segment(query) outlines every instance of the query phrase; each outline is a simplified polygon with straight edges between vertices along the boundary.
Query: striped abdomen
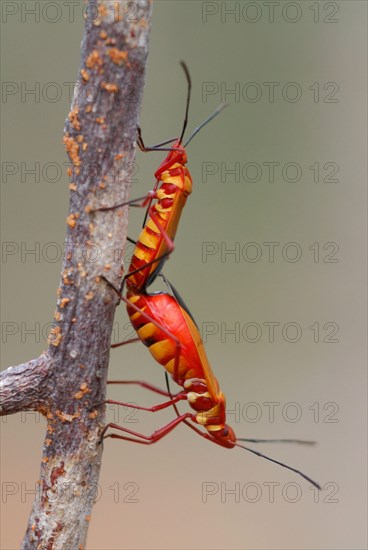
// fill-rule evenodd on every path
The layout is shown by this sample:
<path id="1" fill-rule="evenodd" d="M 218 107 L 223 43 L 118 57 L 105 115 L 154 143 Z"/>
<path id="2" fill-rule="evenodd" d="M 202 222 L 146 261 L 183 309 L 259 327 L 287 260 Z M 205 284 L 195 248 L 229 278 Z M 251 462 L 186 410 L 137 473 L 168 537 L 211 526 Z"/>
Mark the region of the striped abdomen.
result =
<path id="1" fill-rule="evenodd" d="M 191 317 L 180 305 L 174 297 L 164 293 L 148 295 L 129 292 L 127 296 L 128 300 L 137 307 L 139 311 L 128 305 L 127 309 L 132 324 L 141 340 L 148 348 L 155 360 L 165 368 L 170 374 L 174 375 L 175 357 L 179 356 L 177 377 L 174 376 L 175 381 L 184 388 L 189 403 L 196 413 L 193 420 L 207 429 L 210 436 L 223 446 L 231 448 L 236 440 L 235 434 L 230 427 L 226 425 L 226 401 L 208 362 L 198 329 Z M 179 352 L 173 339 L 153 322 L 146 319 L 142 312 L 149 316 L 162 326 L 168 333 L 175 334 L 180 343 Z"/>
<path id="2" fill-rule="evenodd" d="M 189 172 L 186 167 L 176 163 L 172 167 L 161 174 L 162 183 L 157 191 L 157 202 L 151 206 L 147 221 L 138 239 L 129 268 L 128 273 L 138 269 L 141 270 L 127 278 L 126 284 L 128 289 L 143 290 L 150 284 L 161 269 L 164 259 L 147 266 L 147 264 L 159 258 L 170 250 L 167 241 L 152 217 L 154 216 L 171 241 L 174 239 L 176 233 L 182 210 L 192 189 L 192 181 Z"/>

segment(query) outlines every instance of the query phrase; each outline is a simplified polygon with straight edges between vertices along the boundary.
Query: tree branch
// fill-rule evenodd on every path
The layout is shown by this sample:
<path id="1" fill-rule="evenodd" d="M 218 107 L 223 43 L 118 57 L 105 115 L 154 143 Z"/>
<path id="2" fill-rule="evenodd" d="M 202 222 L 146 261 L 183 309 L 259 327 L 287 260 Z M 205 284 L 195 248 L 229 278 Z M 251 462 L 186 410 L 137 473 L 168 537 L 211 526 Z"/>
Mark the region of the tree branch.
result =
<path id="1" fill-rule="evenodd" d="M 12 414 L 24 410 L 45 410 L 46 406 L 47 398 L 45 400 L 44 384 L 52 368 L 52 363 L 50 358 L 45 352 L 41 356 L 26 363 L 14 367 L 10 367 L 6 370 L 0 373 L 0 401 L 1 405 L 0 412 L 0 416 Z"/>
<path id="2" fill-rule="evenodd" d="M 134 158 L 139 108 L 142 97 L 150 27 L 151 0 L 136 0 L 134 16 L 124 0 L 89 0 L 82 46 L 81 70 L 64 133 L 64 141 L 70 159 L 71 195 L 65 251 L 54 326 L 51 331 L 48 352 L 37 359 L 7 370 L 3 376 L 3 415 L 29 408 L 40 410 L 47 417 L 47 433 L 44 445 L 40 479 L 40 492 L 34 503 L 22 549 L 78 549 L 84 545 L 100 470 L 102 447 L 99 440 L 104 421 L 104 410 L 92 406 L 104 400 L 111 335 L 116 301 L 100 276 L 104 274 L 116 285 L 121 277 L 121 263 L 127 228 L 127 208 L 104 212 L 95 210 L 102 205 L 114 205 L 127 200 L 130 187 L 130 176 Z"/>

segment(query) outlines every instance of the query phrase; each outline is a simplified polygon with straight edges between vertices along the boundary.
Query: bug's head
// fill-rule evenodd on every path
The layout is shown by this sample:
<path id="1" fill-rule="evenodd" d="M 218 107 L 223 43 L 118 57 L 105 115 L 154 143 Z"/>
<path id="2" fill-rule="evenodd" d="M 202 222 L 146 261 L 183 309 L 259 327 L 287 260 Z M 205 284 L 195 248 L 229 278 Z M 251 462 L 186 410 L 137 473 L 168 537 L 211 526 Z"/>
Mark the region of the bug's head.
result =
<path id="1" fill-rule="evenodd" d="M 186 151 L 182 144 L 181 144 L 180 140 L 177 140 L 173 145 L 173 150 L 169 152 L 169 153 L 166 160 L 172 164 L 176 164 L 177 163 L 183 165 L 187 164 L 187 156 Z"/>
<path id="2" fill-rule="evenodd" d="M 162 173 L 166 171 L 171 169 L 176 163 L 182 166 L 187 163 L 187 157 L 185 149 L 181 144 L 180 139 L 175 141 L 172 148 L 169 151 L 165 159 L 163 160 L 158 169 L 155 173 L 155 178 L 160 179 Z"/>

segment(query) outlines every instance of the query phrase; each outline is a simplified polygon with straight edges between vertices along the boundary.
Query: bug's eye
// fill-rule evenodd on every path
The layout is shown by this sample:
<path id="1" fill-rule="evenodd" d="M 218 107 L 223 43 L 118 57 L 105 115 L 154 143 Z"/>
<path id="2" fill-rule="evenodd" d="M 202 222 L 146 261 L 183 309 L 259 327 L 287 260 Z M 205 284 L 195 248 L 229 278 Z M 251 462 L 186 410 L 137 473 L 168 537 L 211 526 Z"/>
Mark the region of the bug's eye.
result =
<path id="1" fill-rule="evenodd" d="M 227 426 L 223 429 L 223 436 L 226 436 L 224 437 L 228 436 L 229 432 L 229 430 Z"/>

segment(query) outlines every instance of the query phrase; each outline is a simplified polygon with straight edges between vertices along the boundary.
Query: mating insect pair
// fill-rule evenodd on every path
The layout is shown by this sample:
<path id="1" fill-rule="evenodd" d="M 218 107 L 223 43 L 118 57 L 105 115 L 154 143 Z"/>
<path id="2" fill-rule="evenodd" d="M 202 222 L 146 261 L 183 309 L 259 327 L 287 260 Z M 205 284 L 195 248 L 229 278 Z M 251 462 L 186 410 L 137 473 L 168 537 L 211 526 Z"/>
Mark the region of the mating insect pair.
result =
<path id="1" fill-rule="evenodd" d="M 188 86 L 184 123 L 180 137 L 149 147 L 145 146 L 139 130 L 138 135 L 138 145 L 142 151 L 168 151 L 167 155 L 155 173 L 156 182 L 153 190 L 143 197 L 121 204 L 99 208 L 99 210 L 111 210 L 128 205 L 147 207 L 143 230 L 139 236 L 128 272 L 123 278 L 120 290 L 116 289 L 104 276 L 103 278 L 114 290 L 121 300 L 125 302 L 130 320 L 139 337 L 113 347 L 140 340 L 145 344 L 157 362 L 161 364 L 170 375 L 183 390 L 172 396 L 168 385 L 166 392 L 142 381 L 116 381 L 111 383 L 136 384 L 168 398 L 165 402 L 150 408 L 133 406 L 141 410 L 154 412 L 172 406 L 176 413 L 176 418 L 149 436 L 136 432 L 115 424 L 107 424 L 103 431 L 103 436 L 109 427 L 126 434 L 109 433 L 106 437 L 128 440 L 143 444 L 151 444 L 161 439 L 181 423 L 186 424 L 201 436 L 227 448 L 239 447 L 297 473 L 318 488 L 318 484 L 300 471 L 239 443 L 249 441 L 256 443 L 269 441 L 282 442 L 312 443 L 298 440 L 262 440 L 236 438 L 234 431 L 226 423 L 226 401 L 208 361 L 198 328 L 191 314 L 176 290 L 161 273 L 163 263 L 174 249 L 174 240 L 181 214 L 187 199 L 192 190 L 192 179 L 186 166 L 187 160 L 185 148 L 202 127 L 215 117 L 226 105 L 222 105 L 194 131 L 183 146 L 183 140 L 187 125 L 191 90 L 191 79 L 186 65 L 182 62 Z M 171 294 L 162 292 L 150 294 L 147 289 L 158 276 L 163 277 Z M 180 414 L 176 405 L 181 400 L 187 400 L 194 411 Z M 108 403 L 130 406 L 126 403 L 109 400 Z M 122 295 L 126 286 L 127 296 Z M 198 426 L 205 428 L 205 433 Z M 172 147 L 164 147 L 171 143 Z"/>

